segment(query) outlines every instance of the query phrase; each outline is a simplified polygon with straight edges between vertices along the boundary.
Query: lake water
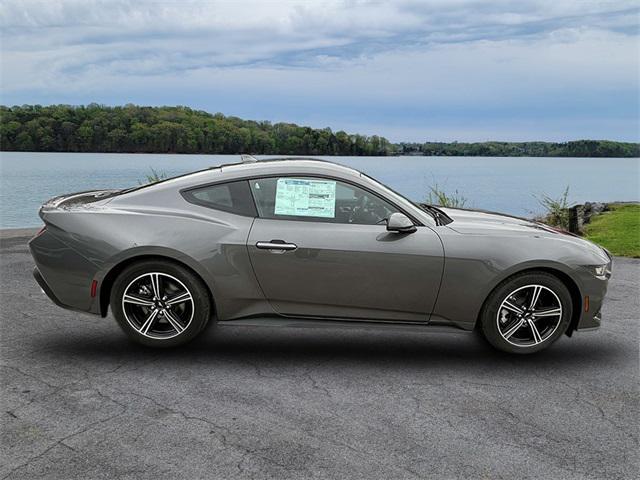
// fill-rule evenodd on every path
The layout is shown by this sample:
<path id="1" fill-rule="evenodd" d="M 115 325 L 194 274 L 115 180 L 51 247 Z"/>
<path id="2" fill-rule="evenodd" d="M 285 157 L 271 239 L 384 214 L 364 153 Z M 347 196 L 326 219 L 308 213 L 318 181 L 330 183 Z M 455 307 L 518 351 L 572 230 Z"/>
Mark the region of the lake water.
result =
<path id="1" fill-rule="evenodd" d="M 430 185 L 438 184 L 445 192 L 457 191 L 468 199 L 467 207 L 485 209 L 523 216 L 529 216 L 542 211 L 534 195 L 546 194 L 555 197 L 560 196 L 566 186 L 570 187 L 570 200 L 574 203 L 593 201 L 640 200 L 640 159 L 600 158 L 464 157 L 317 157 L 353 167 L 370 175 L 413 200 L 423 200 L 427 197 Z M 239 155 L 92 154 L 66 153 L 25 153 L 1 152 L 0 157 L 0 228 L 32 227 L 42 225 L 37 213 L 42 202 L 56 195 L 97 188 L 123 188 L 137 185 L 154 168 L 171 176 L 225 163 L 238 162 Z"/>

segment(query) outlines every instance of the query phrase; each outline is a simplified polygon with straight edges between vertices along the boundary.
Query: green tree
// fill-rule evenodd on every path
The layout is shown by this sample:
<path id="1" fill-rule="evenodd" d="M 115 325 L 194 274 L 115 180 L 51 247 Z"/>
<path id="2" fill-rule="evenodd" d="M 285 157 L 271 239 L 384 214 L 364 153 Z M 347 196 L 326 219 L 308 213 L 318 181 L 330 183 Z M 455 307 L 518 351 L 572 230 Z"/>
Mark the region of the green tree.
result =
<path id="1" fill-rule="evenodd" d="M 128 104 L 123 106 L 109 107 L 93 103 L 85 106 L 49 105 L 0 106 L 0 149 L 7 151 L 51 151 L 232 154 L 243 153 L 264 154 L 317 155 L 465 155 L 627 157 L 640 157 L 640 144 L 595 140 L 582 140 L 563 143 L 535 142 L 518 142 L 448 143 L 436 142 L 391 144 L 385 137 L 350 134 L 343 131 L 333 132 L 330 128 L 318 129 L 286 123 L 259 122 L 226 116 L 220 113 L 211 114 L 182 106 L 172 107 L 147 107 Z"/>

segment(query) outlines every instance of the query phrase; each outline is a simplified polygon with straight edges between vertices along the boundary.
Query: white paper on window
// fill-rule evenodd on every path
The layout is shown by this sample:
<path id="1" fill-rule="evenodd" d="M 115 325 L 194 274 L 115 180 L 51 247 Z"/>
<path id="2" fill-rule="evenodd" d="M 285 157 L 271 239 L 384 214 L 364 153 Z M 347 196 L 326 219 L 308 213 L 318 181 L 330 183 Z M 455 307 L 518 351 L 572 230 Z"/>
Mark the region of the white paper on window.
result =
<path id="1" fill-rule="evenodd" d="M 276 193 L 275 208 L 274 213 L 278 215 L 301 216 L 331 218 L 335 218 L 336 188 L 336 182 L 328 180 L 319 180 L 288 178 L 279 178 L 277 182 Z"/>

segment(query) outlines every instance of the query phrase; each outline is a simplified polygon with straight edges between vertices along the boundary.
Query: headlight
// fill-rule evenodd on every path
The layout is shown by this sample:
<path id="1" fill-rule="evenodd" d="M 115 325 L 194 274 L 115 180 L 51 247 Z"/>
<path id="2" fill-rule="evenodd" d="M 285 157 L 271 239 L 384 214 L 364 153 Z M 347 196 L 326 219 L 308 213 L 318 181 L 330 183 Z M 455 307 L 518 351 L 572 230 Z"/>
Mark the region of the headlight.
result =
<path id="1" fill-rule="evenodd" d="M 610 267 L 610 263 L 602 265 L 587 265 L 583 267 L 588 269 L 593 275 L 600 279 L 607 279 L 610 277 L 611 271 Z"/>
<path id="2" fill-rule="evenodd" d="M 593 267 L 595 275 L 598 276 L 603 276 L 606 274 L 607 266 L 605 265 L 600 265 L 602 266 L 597 266 Z"/>

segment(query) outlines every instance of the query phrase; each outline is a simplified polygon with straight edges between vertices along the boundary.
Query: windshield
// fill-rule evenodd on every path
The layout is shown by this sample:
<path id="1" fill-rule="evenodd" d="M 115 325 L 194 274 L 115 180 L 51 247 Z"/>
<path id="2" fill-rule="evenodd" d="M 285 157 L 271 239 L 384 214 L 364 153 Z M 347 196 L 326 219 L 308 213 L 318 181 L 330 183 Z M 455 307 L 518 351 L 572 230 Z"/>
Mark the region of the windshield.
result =
<path id="1" fill-rule="evenodd" d="M 386 185 L 364 173 L 360 172 L 360 176 L 376 184 L 376 186 L 385 192 L 386 196 L 388 196 L 397 201 L 415 206 L 415 203 Z"/>
<path id="2" fill-rule="evenodd" d="M 436 221 L 436 225 L 446 225 L 453 222 L 453 219 L 446 214 L 443 210 L 435 206 L 425 203 L 413 203 L 418 207 L 424 211 L 432 215 Z"/>
<path id="3" fill-rule="evenodd" d="M 434 206 L 424 203 L 414 202 L 408 199 L 403 195 L 397 192 L 391 188 L 375 179 L 361 172 L 360 175 L 365 178 L 373 182 L 381 188 L 389 196 L 398 198 L 419 208 L 433 217 L 437 225 L 445 225 L 453 221 L 444 211 Z"/>

